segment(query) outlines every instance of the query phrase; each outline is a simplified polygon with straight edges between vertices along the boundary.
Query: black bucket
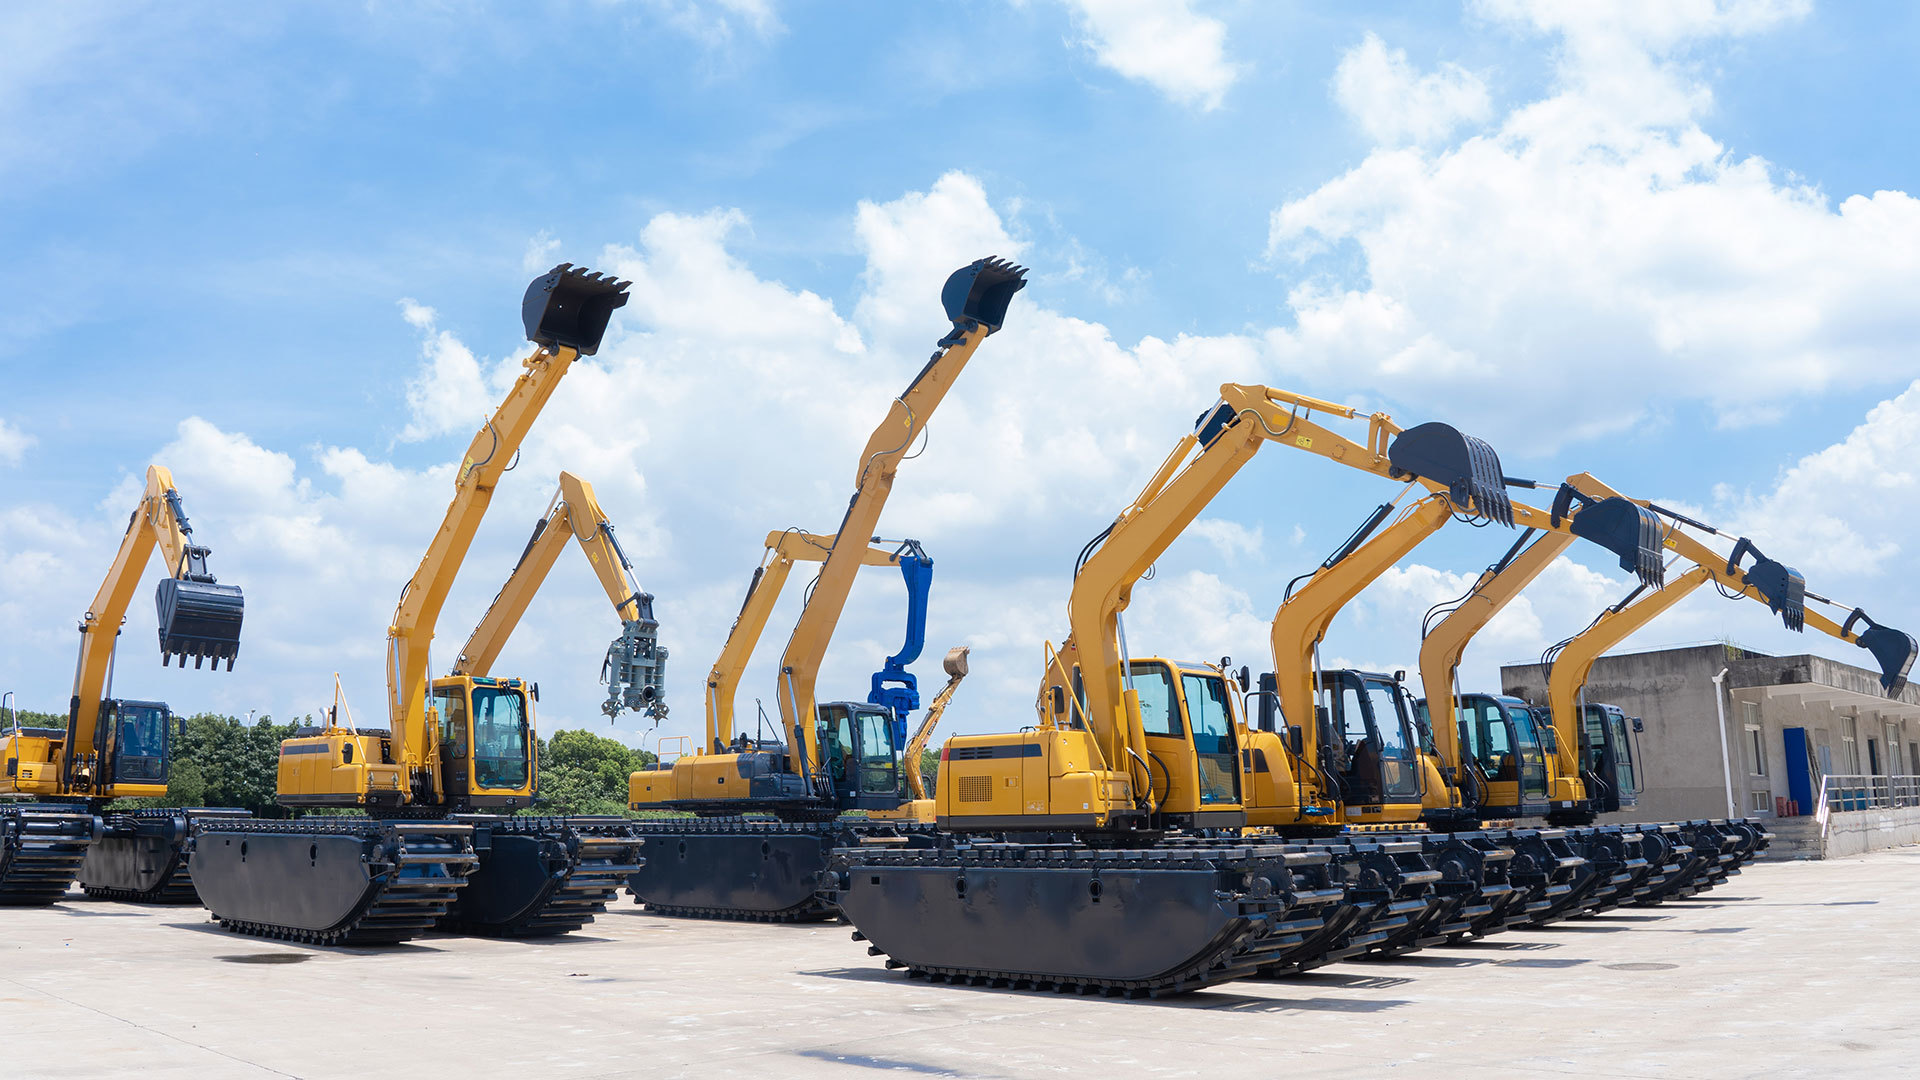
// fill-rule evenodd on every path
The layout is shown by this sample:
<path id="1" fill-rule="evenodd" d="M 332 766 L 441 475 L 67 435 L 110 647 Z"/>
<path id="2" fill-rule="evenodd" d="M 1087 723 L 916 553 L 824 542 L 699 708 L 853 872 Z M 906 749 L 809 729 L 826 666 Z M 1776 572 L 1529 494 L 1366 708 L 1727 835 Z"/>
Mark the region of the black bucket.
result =
<path id="1" fill-rule="evenodd" d="M 1849 616 L 1842 628 L 1842 634 L 1850 634 L 1856 622 L 1864 621 L 1868 627 L 1855 638 L 1855 644 L 1868 650 L 1880 665 L 1883 673 L 1881 679 L 1883 688 L 1889 697 L 1899 696 L 1907 681 L 1907 677 L 1920 649 L 1920 644 L 1909 634 L 1874 622 L 1863 610 L 1856 608 Z"/>
<path id="2" fill-rule="evenodd" d="M 523 300 L 523 321 L 528 340 L 548 348 L 568 347 L 587 357 L 596 353 L 614 310 L 626 305 L 628 282 L 563 263 L 530 283 Z"/>
<path id="3" fill-rule="evenodd" d="M 158 617 L 158 638 L 164 666 L 178 656 L 182 669 L 191 656 L 197 669 L 209 659 L 217 669 L 219 660 L 225 660 L 229 671 L 237 654 L 244 611 L 243 591 L 237 586 L 164 577 L 159 581 L 155 598 Z"/>
<path id="4" fill-rule="evenodd" d="M 1764 556 L 1749 538 L 1741 537 L 1727 563 L 1728 574 L 1739 574 L 1746 585 L 1755 589 L 1766 599 L 1770 610 L 1780 615 L 1787 629 L 1798 632 L 1803 630 L 1805 618 L 1805 577 L 1792 568 Z M 1739 564 L 1743 555 L 1750 551 L 1756 557 L 1752 567 L 1742 572 Z"/>
<path id="5" fill-rule="evenodd" d="M 1470 511 L 1511 528 L 1514 522 L 1511 502 L 1505 491 L 1505 480 L 1497 454 L 1486 441 L 1465 434 L 1445 423 L 1429 422 L 1401 432 L 1388 449 L 1389 459 L 1394 477 L 1409 475 L 1445 485 L 1455 506 L 1464 512 Z"/>
<path id="6" fill-rule="evenodd" d="M 956 324 L 966 318 L 985 326 L 990 334 L 1002 327 L 1012 296 L 1025 286 L 1026 269 L 996 257 L 988 257 L 976 261 L 950 275 L 942 290 L 941 299 L 947 315 Z"/>
<path id="7" fill-rule="evenodd" d="M 1622 569 L 1635 573 L 1644 586 L 1658 588 L 1664 586 L 1664 563 L 1661 536 L 1663 530 L 1658 514 L 1623 497 L 1615 496 L 1591 501 L 1564 482 L 1556 495 L 1551 516 L 1555 526 L 1568 515 L 1574 500 L 1583 504 L 1571 520 L 1570 531 L 1574 536 L 1586 539 L 1615 554 Z"/>

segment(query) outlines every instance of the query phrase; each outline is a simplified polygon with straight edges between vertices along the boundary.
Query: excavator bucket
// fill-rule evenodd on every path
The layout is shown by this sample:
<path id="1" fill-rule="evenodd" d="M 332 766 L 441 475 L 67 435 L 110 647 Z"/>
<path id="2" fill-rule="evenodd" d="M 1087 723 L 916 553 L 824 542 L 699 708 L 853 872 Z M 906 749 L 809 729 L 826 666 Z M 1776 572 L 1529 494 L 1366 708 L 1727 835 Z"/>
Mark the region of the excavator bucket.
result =
<path id="1" fill-rule="evenodd" d="M 1862 609 L 1856 608 L 1849 616 L 1842 628 L 1843 634 L 1852 634 L 1855 622 L 1864 621 L 1868 628 L 1858 634 L 1855 643 L 1870 652 L 1879 663 L 1883 673 L 1881 679 L 1883 688 L 1889 697 L 1898 697 L 1906 685 L 1908 675 L 1920 649 L 1920 645 L 1912 636 L 1891 627 L 1875 623 Z"/>
<path id="2" fill-rule="evenodd" d="M 189 656 L 197 669 L 211 659 L 216 670 L 223 659 L 230 671 L 237 654 L 244 611 L 244 597 L 239 586 L 217 584 L 208 574 L 205 581 L 186 578 L 163 578 L 159 581 L 155 599 L 158 618 L 158 637 L 164 665 L 177 657 L 183 669 Z"/>
<path id="3" fill-rule="evenodd" d="M 530 284 L 523 300 L 523 320 L 528 340 L 548 348 L 569 347 L 586 357 L 596 353 L 614 311 L 628 302 L 627 289 L 630 283 L 563 262 Z"/>
<path id="4" fill-rule="evenodd" d="M 957 324 L 968 318 L 985 326 L 990 333 L 1002 327 L 1012 296 L 1025 286 L 1026 269 L 995 256 L 978 260 L 954 272 L 943 286 L 941 297 L 947 316 Z"/>
<path id="5" fill-rule="evenodd" d="M 1635 573 L 1644 585 L 1656 589 L 1665 585 L 1661 522 L 1654 512 L 1618 495 L 1590 501 L 1580 497 L 1571 485 L 1563 484 L 1556 496 L 1552 511 L 1554 525 L 1567 516 L 1574 499 L 1579 498 L 1583 505 L 1571 522 L 1570 533 L 1596 544 L 1615 554 L 1622 569 Z"/>
<path id="6" fill-rule="evenodd" d="M 943 670 L 951 678 L 965 678 L 969 673 L 968 655 L 971 650 L 967 647 L 956 647 L 949 650 L 943 661 Z"/>
<path id="7" fill-rule="evenodd" d="M 1441 422 L 1428 422 L 1402 432 L 1389 448 L 1388 455 L 1394 477 L 1410 475 L 1447 486 L 1452 502 L 1463 511 L 1469 509 L 1494 521 L 1510 527 L 1515 523 L 1511 503 L 1505 491 L 1505 480 L 1497 454 L 1488 443 Z"/>
<path id="8" fill-rule="evenodd" d="M 1770 610 L 1780 615 L 1787 629 L 1798 632 L 1804 629 L 1806 592 L 1804 576 L 1792 568 L 1764 556 L 1749 538 L 1741 537 L 1727 563 L 1727 573 L 1741 576 L 1746 585 L 1756 589 L 1766 600 Z M 1749 551 L 1756 557 L 1753 566 L 1743 572 L 1740 566 L 1743 556 Z"/>

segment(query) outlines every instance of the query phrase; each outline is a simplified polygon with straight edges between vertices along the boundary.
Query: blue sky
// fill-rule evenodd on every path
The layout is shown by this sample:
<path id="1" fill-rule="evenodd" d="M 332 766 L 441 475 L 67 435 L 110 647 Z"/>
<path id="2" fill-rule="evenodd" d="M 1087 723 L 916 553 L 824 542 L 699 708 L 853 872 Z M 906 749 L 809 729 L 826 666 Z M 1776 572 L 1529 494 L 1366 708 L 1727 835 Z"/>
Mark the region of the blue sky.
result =
<path id="1" fill-rule="evenodd" d="M 1458 426 L 1493 442 L 1511 473 L 1549 478 L 1581 470 L 1751 534 L 1827 593 L 1909 626 L 1920 364 L 1913 355 L 1920 227 L 1909 124 L 1920 94 L 1910 63 L 1920 18 L 1908 5 L 1714 0 L 1609 7 L 1496 0 L 1450 5 L 976 0 L 947 4 L 646 0 L 489 9 L 473 5 L 57 6 L 0 13 L 11 60 L 0 84 L 0 365 L 0 614 L 16 641 L 0 658 L 0 685 L 42 709 L 65 703 L 77 619 L 103 571 L 146 463 L 170 465 L 221 577 L 247 588 L 251 622 L 236 671 L 198 678 L 145 663 L 152 616 L 143 597 L 130 617 L 118 691 L 196 709 L 298 715 L 325 701 L 336 669 L 362 712 L 378 705 L 383 627 L 450 493 L 448 468 L 518 362 L 520 293 L 531 274 L 563 259 L 634 276 L 637 290 L 601 358 L 569 379 L 497 500 L 439 629 L 448 656 L 494 592 L 564 467 L 593 481 L 661 609 L 676 732 L 695 730 L 700 688 L 769 528 L 831 528 L 850 488 L 854 452 L 941 331 L 936 288 L 947 271 L 981 254 L 1017 256 L 1034 280 L 933 423 L 927 454 L 907 466 L 882 528 L 925 540 L 938 565 L 925 678 L 946 644 L 973 644 L 976 675 L 950 712 L 952 731 L 1025 724 L 1045 638 L 1061 638 L 1072 554 L 1124 504 L 1222 381 L 1265 382 Z M 1388 490 L 1276 448 L 1255 461 L 1138 591 L 1128 630 L 1134 648 L 1253 662 L 1285 580 L 1317 563 Z M 500 665 L 541 680 L 546 721 L 605 728 L 592 678 L 615 624 L 578 559 L 568 555 Z M 1337 661 L 1411 667 L 1420 613 L 1505 549 L 1507 538 L 1447 529 L 1341 616 L 1327 647 Z M 1628 584 L 1607 559 L 1576 550 L 1470 653 L 1465 681 L 1478 685 L 1580 627 Z M 1707 593 L 1635 639 L 1641 646 L 1729 637 L 1762 648 L 1864 656 Z M 858 587 L 822 685 L 853 697 L 899 636 L 898 581 L 870 578 Z M 769 693 L 792 602 L 777 615 L 740 703 Z"/>

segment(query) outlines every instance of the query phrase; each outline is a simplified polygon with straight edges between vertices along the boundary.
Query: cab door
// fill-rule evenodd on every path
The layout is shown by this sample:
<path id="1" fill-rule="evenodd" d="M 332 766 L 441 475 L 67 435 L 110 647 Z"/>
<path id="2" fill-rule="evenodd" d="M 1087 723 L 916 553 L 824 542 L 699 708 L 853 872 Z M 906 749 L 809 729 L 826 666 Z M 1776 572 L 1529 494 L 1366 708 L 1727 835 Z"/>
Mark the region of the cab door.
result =
<path id="1" fill-rule="evenodd" d="M 469 704 L 466 685 L 458 680 L 432 687 L 432 705 L 438 711 L 442 785 L 443 790 L 449 799 L 465 799 L 472 791 L 471 749 Z"/>

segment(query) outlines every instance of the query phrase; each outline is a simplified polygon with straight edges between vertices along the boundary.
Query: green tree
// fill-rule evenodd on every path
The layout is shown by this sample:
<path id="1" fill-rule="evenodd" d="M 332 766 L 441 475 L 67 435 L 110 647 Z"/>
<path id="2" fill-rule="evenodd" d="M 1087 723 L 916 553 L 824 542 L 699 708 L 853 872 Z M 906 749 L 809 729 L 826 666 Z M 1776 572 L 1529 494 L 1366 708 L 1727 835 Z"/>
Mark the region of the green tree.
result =
<path id="1" fill-rule="evenodd" d="M 922 749 L 920 756 L 921 771 L 923 787 L 930 799 L 936 790 L 937 778 L 940 762 L 939 753 L 930 749 Z"/>
<path id="2" fill-rule="evenodd" d="M 550 739 L 536 740 L 536 763 L 538 783 L 534 813 L 582 814 L 622 814 L 626 813 L 629 775 L 653 763 L 655 754 L 630 748 L 621 742 L 581 729 L 556 730 Z"/>

